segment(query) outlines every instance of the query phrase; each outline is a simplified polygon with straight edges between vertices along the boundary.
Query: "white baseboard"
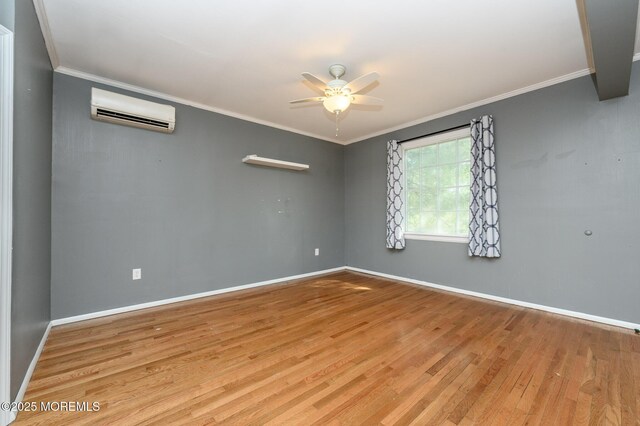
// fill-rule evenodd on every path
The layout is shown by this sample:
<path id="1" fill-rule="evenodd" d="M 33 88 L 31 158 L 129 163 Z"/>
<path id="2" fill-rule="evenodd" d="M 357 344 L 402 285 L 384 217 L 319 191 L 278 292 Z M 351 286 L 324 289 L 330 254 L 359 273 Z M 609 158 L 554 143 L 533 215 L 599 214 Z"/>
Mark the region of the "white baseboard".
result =
<path id="1" fill-rule="evenodd" d="M 415 279 L 397 276 L 379 272 L 348 266 L 344 268 L 349 271 L 357 272 L 410 283 L 451 292 L 472 296 L 513 305 L 535 309 L 562 315 L 625 328 L 634 329 L 640 329 L 640 324 L 593 315 L 580 312 L 572 311 L 523 301 L 462 289 L 428 282 Z"/>
<path id="2" fill-rule="evenodd" d="M 30 364 L 26 372 L 21 385 L 16 396 L 15 400 L 14 400 L 16 404 L 22 402 L 29 383 L 38 361 L 46 342 L 52 326 L 52 322 L 49 322 L 38 347 Z M 12 422 L 16 419 L 17 412 L 12 410 L 9 421 Z"/>
<path id="3" fill-rule="evenodd" d="M 31 362 L 15 399 L 16 403 L 22 401 L 35 368 L 52 326 L 65 324 L 127 312 L 215 295 L 274 284 L 346 270 L 424 286 L 450 292 L 472 296 L 513 305 L 540 310 L 557 314 L 630 329 L 640 329 L 639 324 L 573 311 L 481 293 L 404 277 L 369 270 L 350 266 L 345 266 L 254 283 L 167 299 L 86 314 L 54 320 L 49 323 Z M 15 420 L 17 413 L 13 411 L 10 416 L 10 422 Z"/>
<path id="4" fill-rule="evenodd" d="M 269 285 L 346 270 L 357 272 L 410 283 L 446 291 L 529 308 L 535 309 L 562 315 L 630 329 L 640 329 L 640 324 L 579 312 L 532 303 L 458 288 L 405 277 L 398 276 L 360 268 L 349 266 L 344 266 L 302 274 L 216 290 L 177 297 L 101 311 L 59 319 L 52 320 L 50 326 L 56 326 L 143 309 L 231 292 Z M 45 343 L 43 339 L 41 346 Z"/>
<path id="5" fill-rule="evenodd" d="M 51 324 L 55 326 L 108 316 L 138 310 L 200 298 L 257 287 L 270 285 L 320 275 L 346 270 L 345 267 L 337 267 L 318 271 L 253 283 L 249 284 L 226 288 L 161 300 L 117 308 L 85 314 L 75 316 L 52 320 Z"/>

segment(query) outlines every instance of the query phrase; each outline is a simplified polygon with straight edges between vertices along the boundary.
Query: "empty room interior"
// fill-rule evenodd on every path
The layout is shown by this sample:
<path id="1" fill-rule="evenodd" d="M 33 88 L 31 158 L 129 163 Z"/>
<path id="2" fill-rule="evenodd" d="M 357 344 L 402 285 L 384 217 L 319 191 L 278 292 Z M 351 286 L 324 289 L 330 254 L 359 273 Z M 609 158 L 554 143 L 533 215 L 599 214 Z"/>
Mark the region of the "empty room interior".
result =
<path id="1" fill-rule="evenodd" d="M 297 425 L 640 425 L 640 38 L 637 0 L 327 1 L 319 4 L 293 1 L 0 0 L 0 425 L 162 424 Z"/>

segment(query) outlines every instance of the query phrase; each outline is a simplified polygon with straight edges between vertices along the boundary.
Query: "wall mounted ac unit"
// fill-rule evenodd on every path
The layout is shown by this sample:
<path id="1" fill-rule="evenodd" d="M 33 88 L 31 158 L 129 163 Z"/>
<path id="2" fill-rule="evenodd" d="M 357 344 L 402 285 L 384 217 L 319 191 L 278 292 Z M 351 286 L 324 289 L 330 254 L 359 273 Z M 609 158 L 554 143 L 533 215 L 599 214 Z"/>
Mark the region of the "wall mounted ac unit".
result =
<path id="1" fill-rule="evenodd" d="M 91 106 L 91 116 L 93 119 L 167 133 L 173 133 L 175 126 L 175 108 L 169 105 L 159 104 L 99 89 L 92 87 Z"/>

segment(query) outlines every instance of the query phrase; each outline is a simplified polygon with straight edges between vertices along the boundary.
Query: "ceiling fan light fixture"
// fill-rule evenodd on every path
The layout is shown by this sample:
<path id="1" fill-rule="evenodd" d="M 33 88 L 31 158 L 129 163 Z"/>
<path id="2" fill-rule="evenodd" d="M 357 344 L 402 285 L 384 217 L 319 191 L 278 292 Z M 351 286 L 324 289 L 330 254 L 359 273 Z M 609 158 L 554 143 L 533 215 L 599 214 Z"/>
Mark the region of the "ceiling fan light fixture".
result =
<path id="1" fill-rule="evenodd" d="M 327 110 L 333 114 L 344 112 L 350 105 L 351 101 L 350 97 L 342 94 L 337 94 L 337 95 L 326 97 L 324 101 L 323 100 L 323 105 Z"/>
<path id="2" fill-rule="evenodd" d="M 289 101 L 293 104 L 312 102 L 322 103 L 325 109 L 334 115 L 336 124 L 336 138 L 338 135 L 338 125 L 340 114 L 349 108 L 350 104 L 369 105 L 381 105 L 382 99 L 366 95 L 357 94 L 362 90 L 376 81 L 380 76 L 375 72 L 371 72 L 349 82 L 340 79 L 346 71 L 346 66 L 339 64 L 335 64 L 329 67 L 329 72 L 335 79 L 327 82 L 307 72 L 302 73 L 302 76 L 317 89 L 323 92 L 325 96 L 300 99 Z"/>

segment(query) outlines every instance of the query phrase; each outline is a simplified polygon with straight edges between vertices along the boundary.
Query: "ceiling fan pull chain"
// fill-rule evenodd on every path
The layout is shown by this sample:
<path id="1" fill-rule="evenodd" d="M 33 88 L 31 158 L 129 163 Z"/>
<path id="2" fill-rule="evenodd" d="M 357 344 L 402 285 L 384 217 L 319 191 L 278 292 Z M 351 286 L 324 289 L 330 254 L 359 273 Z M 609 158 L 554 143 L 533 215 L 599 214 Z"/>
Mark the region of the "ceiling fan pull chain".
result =
<path id="1" fill-rule="evenodd" d="M 335 112 L 336 124 L 336 132 L 335 136 L 337 137 L 338 136 L 339 128 L 339 122 L 338 124 L 339 115 L 340 111 L 339 110 Z"/>

